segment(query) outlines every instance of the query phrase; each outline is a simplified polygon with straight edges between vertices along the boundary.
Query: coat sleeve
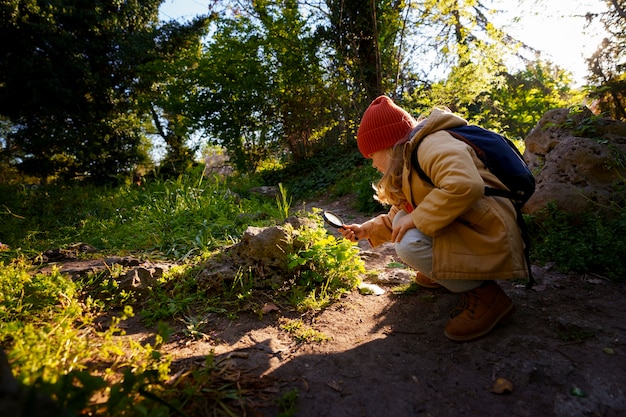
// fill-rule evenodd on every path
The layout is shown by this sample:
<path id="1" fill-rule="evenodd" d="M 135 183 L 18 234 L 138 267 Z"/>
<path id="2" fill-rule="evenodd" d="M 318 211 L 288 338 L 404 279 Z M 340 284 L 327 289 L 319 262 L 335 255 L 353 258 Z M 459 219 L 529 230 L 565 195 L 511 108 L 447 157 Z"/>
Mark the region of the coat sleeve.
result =
<path id="1" fill-rule="evenodd" d="M 418 160 L 423 171 L 431 180 L 434 186 L 411 214 L 413 221 L 417 228 L 427 235 L 434 236 L 464 213 L 478 201 L 484 194 L 484 182 L 476 165 L 474 151 L 470 146 L 454 138 L 445 131 L 439 131 L 424 138 L 418 149 Z"/>
<path id="2" fill-rule="evenodd" d="M 389 241 L 391 238 L 393 219 L 398 211 L 401 210 L 397 207 L 393 206 L 388 213 L 380 215 L 362 224 L 362 226 L 366 231 L 369 237 L 368 240 L 371 246 L 375 247 Z"/>

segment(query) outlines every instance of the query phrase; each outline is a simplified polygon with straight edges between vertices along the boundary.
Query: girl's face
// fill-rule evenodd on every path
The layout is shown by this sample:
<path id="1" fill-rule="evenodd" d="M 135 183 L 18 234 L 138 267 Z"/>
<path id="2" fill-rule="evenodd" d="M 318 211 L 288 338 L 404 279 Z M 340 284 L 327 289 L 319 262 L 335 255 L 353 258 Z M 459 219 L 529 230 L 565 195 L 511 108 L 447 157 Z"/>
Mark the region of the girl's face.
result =
<path id="1" fill-rule="evenodd" d="M 371 156 L 372 162 L 372 166 L 382 173 L 386 172 L 389 166 L 390 148 L 385 149 L 374 152 Z"/>

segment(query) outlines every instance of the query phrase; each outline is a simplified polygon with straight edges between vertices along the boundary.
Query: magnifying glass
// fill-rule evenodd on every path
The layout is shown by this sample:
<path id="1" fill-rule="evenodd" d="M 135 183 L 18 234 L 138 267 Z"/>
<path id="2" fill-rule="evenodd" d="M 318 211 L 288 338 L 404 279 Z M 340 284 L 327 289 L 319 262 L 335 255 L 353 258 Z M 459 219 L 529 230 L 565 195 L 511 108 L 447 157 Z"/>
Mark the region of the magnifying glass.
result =
<path id="1" fill-rule="evenodd" d="M 337 228 L 341 228 L 345 225 L 344 224 L 343 220 L 338 216 L 330 212 L 327 211 L 323 212 L 322 216 L 325 222 L 331 226 Z"/>

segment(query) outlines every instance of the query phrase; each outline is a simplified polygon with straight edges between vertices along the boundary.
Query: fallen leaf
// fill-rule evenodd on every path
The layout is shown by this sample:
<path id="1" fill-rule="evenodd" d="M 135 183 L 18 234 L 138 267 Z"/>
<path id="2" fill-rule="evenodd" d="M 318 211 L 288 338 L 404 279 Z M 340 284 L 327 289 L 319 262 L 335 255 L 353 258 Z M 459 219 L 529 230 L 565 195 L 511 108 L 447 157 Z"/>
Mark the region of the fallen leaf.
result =
<path id="1" fill-rule="evenodd" d="M 343 391 L 343 388 L 335 381 L 329 381 L 331 382 L 327 382 L 326 385 L 334 390 L 339 392 Z"/>
<path id="2" fill-rule="evenodd" d="M 513 390 L 513 384 L 508 380 L 504 378 L 497 378 L 492 388 L 492 392 L 498 394 L 502 394 L 511 393 Z"/>
<path id="3" fill-rule="evenodd" d="M 543 285 L 537 285 L 532 288 L 535 292 L 542 292 L 546 290 L 546 285 L 541 284 Z"/>
<path id="4" fill-rule="evenodd" d="M 614 355 L 615 354 L 615 350 L 614 349 L 609 347 L 605 347 L 603 350 L 603 352 L 610 355 Z"/>
<path id="5" fill-rule="evenodd" d="M 249 357 L 249 353 L 247 352 L 230 352 L 227 357 L 229 358 L 233 358 L 248 359 Z"/>
<path id="6" fill-rule="evenodd" d="M 261 313 L 265 315 L 273 311 L 279 311 L 279 309 L 275 304 L 271 303 L 266 303 L 261 310 Z"/>

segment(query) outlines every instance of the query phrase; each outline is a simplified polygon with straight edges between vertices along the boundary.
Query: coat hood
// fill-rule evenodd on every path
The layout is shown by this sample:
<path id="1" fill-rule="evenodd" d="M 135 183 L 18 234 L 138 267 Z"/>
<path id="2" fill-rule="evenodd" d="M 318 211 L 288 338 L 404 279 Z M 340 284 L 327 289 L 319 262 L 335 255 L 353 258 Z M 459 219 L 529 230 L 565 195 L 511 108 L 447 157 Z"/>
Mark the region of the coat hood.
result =
<path id="1" fill-rule="evenodd" d="M 453 113 L 447 107 L 435 107 L 427 118 L 419 123 L 412 131 L 410 134 L 410 150 L 412 151 L 415 147 L 423 138 L 436 131 L 469 125 L 467 121 L 461 117 Z"/>

